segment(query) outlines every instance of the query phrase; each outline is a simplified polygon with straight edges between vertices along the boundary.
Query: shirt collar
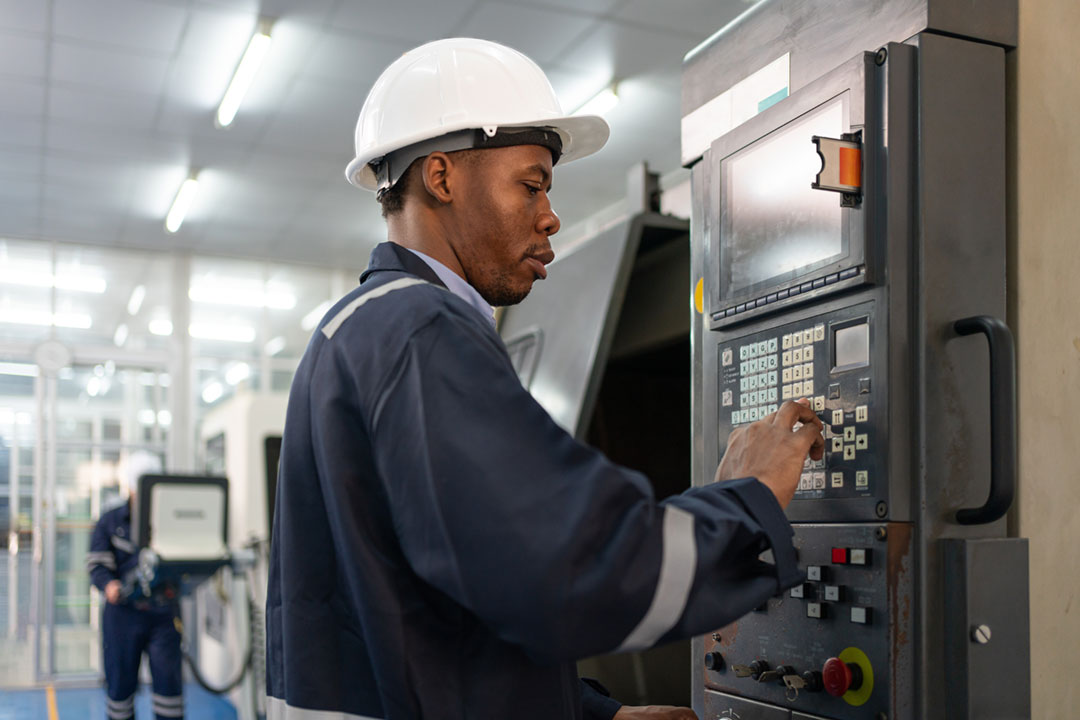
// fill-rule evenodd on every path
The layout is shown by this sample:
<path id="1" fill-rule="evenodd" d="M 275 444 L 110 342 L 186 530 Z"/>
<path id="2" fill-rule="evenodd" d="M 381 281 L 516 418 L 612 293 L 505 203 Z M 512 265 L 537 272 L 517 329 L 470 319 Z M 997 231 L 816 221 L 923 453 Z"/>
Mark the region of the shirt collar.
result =
<path id="1" fill-rule="evenodd" d="M 495 321 L 493 307 L 486 302 L 476 289 L 447 267 L 438 261 L 412 248 L 406 248 L 411 252 L 424 261 L 436 274 L 446 287 L 450 291 L 465 301 L 483 315 L 494 327 Z"/>

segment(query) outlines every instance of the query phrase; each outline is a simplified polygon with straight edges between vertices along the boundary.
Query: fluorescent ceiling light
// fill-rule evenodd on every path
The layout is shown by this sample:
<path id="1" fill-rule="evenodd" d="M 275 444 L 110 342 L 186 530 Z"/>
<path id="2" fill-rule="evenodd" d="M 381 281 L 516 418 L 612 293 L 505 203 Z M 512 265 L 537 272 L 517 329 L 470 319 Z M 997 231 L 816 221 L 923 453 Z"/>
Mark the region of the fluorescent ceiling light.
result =
<path id="1" fill-rule="evenodd" d="M 224 128 L 232 123 L 244 98 L 269 50 L 271 43 L 270 22 L 263 20 L 252 37 L 241 59 L 217 110 L 216 121 L 218 127 Z"/>
<path id="2" fill-rule="evenodd" d="M 116 327 L 114 334 L 114 342 L 117 347 L 123 347 L 127 340 L 129 335 L 129 330 L 127 324 L 122 323 Z"/>
<path id="3" fill-rule="evenodd" d="M 92 325 L 92 317 L 86 314 L 76 313 L 51 313 L 43 311 L 14 310 L 6 308 L 0 310 L 0 323 L 42 326 L 51 326 L 80 329 L 89 329 Z"/>
<path id="4" fill-rule="evenodd" d="M 250 365 L 241 362 L 232 365 L 225 373 L 225 380 L 229 385 L 233 386 L 250 377 L 251 373 Z"/>
<path id="5" fill-rule="evenodd" d="M 575 111 L 573 115 L 594 115 L 603 116 L 607 113 L 618 103 L 619 99 L 617 92 L 617 85 L 614 83 L 602 90 Z"/>
<path id="6" fill-rule="evenodd" d="M 37 377 L 39 373 L 37 364 L 6 362 L 0 362 L 0 375 L 6 375 L 30 377 Z"/>
<path id="7" fill-rule="evenodd" d="M 168 427 L 171 426 L 172 417 L 170 410 L 162 410 L 158 411 L 157 416 L 158 424 L 164 427 Z"/>
<path id="8" fill-rule="evenodd" d="M 170 233 L 176 233 L 179 229 L 197 194 L 199 184 L 196 173 L 192 173 L 181 185 L 165 220 L 165 229 Z"/>
<path id="9" fill-rule="evenodd" d="M 271 356 L 277 355 L 279 353 L 286 347 L 286 339 L 282 336 L 276 336 L 266 343 L 264 347 L 264 351 L 266 355 Z"/>
<path id="10" fill-rule="evenodd" d="M 322 318 L 332 305 L 331 300 L 326 300 L 318 305 L 301 319 L 301 326 L 303 330 L 309 332 L 314 329 Z"/>
<path id="11" fill-rule="evenodd" d="M 137 315 L 145 298 L 146 290 L 146 286 L 140 284 L 133 289 L 128 301 L 127 308 L 129 315 Z"/>
<path id="12" fill-rule="evenodd" d="M 26 287 L 57 288 L 55 289 L 102 294 L 107 290 L 107 284 L 104 278 L 100 276 L 100 270 L 96 273 L 88 269 L 77 274 L 56 274 L 31 267 L 10 266 L 0 270 L 0 284 L 7 284 Z"/>
<path id="13" fill-rule="evenodd" d="M 224 392 L 224 389 L 220 382 L 214 381 L 204 387 L 201 394 L 202 400 L 207 404 L 211 404 L 221 398 Z"/>
<path id="14" fill-rule="evenodd" d="M 149 332 L 158 336 L 170 336 L 173 331 L 173 326 L 170 320 L 166 318 L 157 318 L 149 322 L 148 327 Z"/>
<path id="15" fill-rule="evenodd" d="M 137 417 L 139 422 L 144 425 L 153 425 L 156 419 L 156 415 L 153 409 L 145 408 L 138 412 Z"/>
<path id="16" fill-rule="evenodd" d="M 256 333 L 254 327 L 243 325 L 232 325 L 201 323 L 194 323 L 189 326 L 189 335 L 194 338 L 230 342 L 249 343 L 255 341 Z"/>
<path id="17" fill-rule="evenodd" d="M 253 290 L 250 286 L 245 287 L 237 281 L 222 278 L 213 284 L 203 284 L 192 286 L 188 294 L 191 300 L 198 303 L 252 307 L 263 307 L 288 310 L 294 308 L 297 301 L 295 295 L 286 289 L 268 287 L 264 290 Z"/>

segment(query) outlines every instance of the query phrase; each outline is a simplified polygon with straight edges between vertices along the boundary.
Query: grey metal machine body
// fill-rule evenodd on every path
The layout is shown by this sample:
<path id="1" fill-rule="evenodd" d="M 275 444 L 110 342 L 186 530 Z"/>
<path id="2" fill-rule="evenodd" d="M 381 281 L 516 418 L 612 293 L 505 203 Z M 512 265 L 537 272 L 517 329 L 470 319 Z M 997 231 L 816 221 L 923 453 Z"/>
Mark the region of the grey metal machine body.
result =
<path id="1" fill-rule="evenodd" d="M 826 459 L 807 466 L 789 513 L 807 582 L 693 644 L 693 698 L 699 717 L 749 720 L 1019 718 L 1030 716 L 1027 541 L 1006 537 L 1005 514 L 1015 482 L 1015 366 L 1005 318 L 1005 47 L 1015 45 L 1016 2 L 990 2 L 976 15 L 955 2 L 765 1 L 688 56 L 684 70 L 684 117 L 786 52 L 790 64 L 788 96 L 733 127 L 725 126 L 698 155 L 684 146 L 684 159 L 692 169 L 691 276 L 704 281 L 704 311 L 692 319 L 694 485 L 711 482 L 731 429 L 762 416 L 785 399 L 807 397 L 826 423 Z M 810 147 L 815 128 L 831 122 L 837 139 L 861 148 L 859 197 L 831 196 L 835 206 L 815 225 L 791 210 L 809 196 L 817 209 L 825 207 L 805 177 L 805 198 L 779 192 L 785 162 L 754 163 L 793 135 Z M 792 238 L 827 248 L 805 262 L 756 272 L 800 248 L 780 241 Z M 758 202 L 748 195 L 754 167 L 775 170 Z"/>

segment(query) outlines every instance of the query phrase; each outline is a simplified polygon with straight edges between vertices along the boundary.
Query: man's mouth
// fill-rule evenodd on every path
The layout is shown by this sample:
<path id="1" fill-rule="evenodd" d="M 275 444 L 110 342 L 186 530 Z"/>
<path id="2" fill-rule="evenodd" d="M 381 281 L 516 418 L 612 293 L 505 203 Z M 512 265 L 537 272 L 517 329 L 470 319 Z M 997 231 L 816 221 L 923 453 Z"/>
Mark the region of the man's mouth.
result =
<path id="1" fill-rule="evenodd" d="M 547 275 L 546 265 L 550 263 L 554 260 L 555 255 L 552 249 L 548 248 L 537 252 L 528 254 L 525 260 L 533 271 L 537 279 L 546 279 Z"/>

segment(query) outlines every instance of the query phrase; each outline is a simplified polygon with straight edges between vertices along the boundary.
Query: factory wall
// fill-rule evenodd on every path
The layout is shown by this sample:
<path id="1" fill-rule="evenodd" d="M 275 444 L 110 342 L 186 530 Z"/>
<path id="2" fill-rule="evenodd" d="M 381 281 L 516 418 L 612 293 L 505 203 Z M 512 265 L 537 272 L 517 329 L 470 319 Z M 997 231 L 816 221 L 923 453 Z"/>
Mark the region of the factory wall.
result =
<path id="1" fill-rule="evenodd" d="M 1080 656 L 1080 475 L 1075 462 L 1080 431 L 1080 302 L 1076 289 L 1080 271 L 1080 113 L 1080 49 L 1075 36 L 1080 27 L 1080 5 L 1074 0 L 1019 0 L 1019 49 L 1009 54 L 1010 268 L 1010 325 L 1016 330 L 1019 370 L 1020 489 L 1018 505 L 1013 518 L 1014 534 L 1030 538 L 1032 717 L 1043 719 L 1075 717 L 1080 699 L 1080 689 L 1071 672 Z"/>

